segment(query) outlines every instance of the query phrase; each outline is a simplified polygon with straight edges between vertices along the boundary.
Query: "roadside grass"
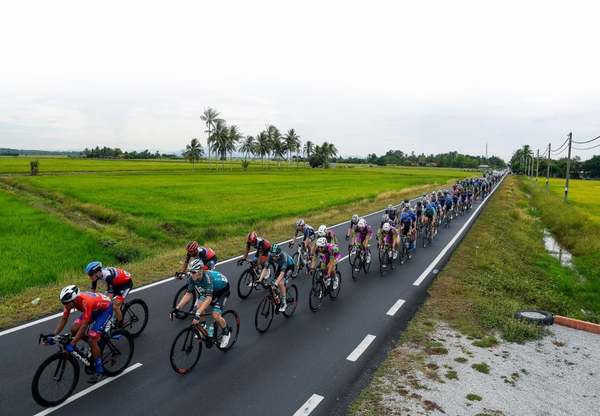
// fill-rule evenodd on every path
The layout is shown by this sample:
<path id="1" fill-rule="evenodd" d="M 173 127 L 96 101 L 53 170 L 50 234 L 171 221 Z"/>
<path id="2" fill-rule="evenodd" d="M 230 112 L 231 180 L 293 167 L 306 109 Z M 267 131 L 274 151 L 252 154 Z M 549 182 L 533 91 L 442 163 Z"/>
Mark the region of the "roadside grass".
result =
<path id="1" fill-rule="evenodd" d="M 545 252 L 542 237 L 544 226 L 539 217 L 531 215 L 529 208 L 537 206 L 535 197 L 528 198 L 518 178 L 508 177 L 492 198 L 449 261 L 428 290 L 430 296 L 401 335 L 398 343 L 376 372 L 370 384 L 363 390 L 349 409 L 349 413 L 355 415 L 385 414 L 385 391 L 379 389 L 384 385 L 391 390 L 403 385 L 415 370 L 426 373 L 421 363 L 428 357 L 433 341 L 430 336 L 438 322 L 445 322 L 481 346 L 491 346 L 499 335 L 506 341 L 521 342 L 537 339 L 544 334 L 543 328 L 513 319 L 514 312 L 526 308 L 541 309 L 568 316 L 583 318 L 581 308 L 592 308 L 587 295 L 575 293 L 581 283 L 577 272 L 563 266 L 555 259 Z M 467 362 L 465 356 L 454 361 Z M 409 363 L 405 356 L 410 356 L 414 359 Z M 469 351 L 462 351 L 469 357 Z"/>
<path id="2" fill-rule="evenodd" d="M 10 194 L 0 190 L 0 264 L 0 299 L 8 295 L 21 291 L 24 286 L 32 286 L 56 282 L 60 274 L 64 272 L 80 271 L 82 259 L 89 258 L 89 253 L 93 253 L 104 262 L 116 262 L 114 247 L 104 247 L 93 237 L 79 230 L 58 218 L 25 204 Z"/>
<path id="3" fill-rule="evenodd" d="M 23 287 L 19 293 L 8 295 L 0 298 L 0 328 L 4 328 L 59 311 L 60 307 L 57 301 L 57 294 L 64 285 L 77 284 L 87 288 L 89 281 L 79 270 L 61 272 L 55 282 L 49 282 L 43 286 Z M 368 199 L 363 199 L 347 204 L 306 214 L 305 219 L 308 223 L 317 225 L 323 223 L 329 225 L 345 221 L 354 213 L 364 214 L 381 209 L 389 203 L 397 203 L 403 199 L 413 197 L 434 189 L 438 189 L 440 185 L 422 185 L 422 186 L 410 187 L 397 191 L 389 191 Z M 134 259 L 123 266 L 133 274 L 136 287 L 153 282 L 172 275 L 174 271 L 180 268 L 183 259 L 185 239 L 180 244 L 172 247 L 164 246 L 148 257 Z M 55 203 L 45 198 L 32 196 L 27 193 L 20 193 L 20 199 L 27 198 L 28 202 L 44 209 L 60 217 L 73 226 L 80 226 L 88 232 L 96 232 L 103 235 L 109 231 L 116 233 L 125 232 L 114 224 L 101 224 L 94 228 L 94 222 L 87 216 L 78 211 L 80 215 L 75 215 L 71 212 L 60 211 L 60 203 Z M 207 245 L 215 249 L 222 260 L 242 253 L 244 242 L 243 237 L 246 231 L 238 227 L 229 235 L 204 241 Z M 256 222 L 255 227 L 260 233 L 274 241 L 282 241 L 291 237 L 295 217 L 286 217 L 273 220 Z M 80 268 L 98 251 L 88 251 L 80 257 Z M 32 305 L 31 300 L 41 298 L 38 303 Z M 131 233 L 129 239 L 134 238 L 140 238 Z M 236 280 L 238 276 L 227 276 Z M 0 187 L 0 193 L 4 192 Z"/>

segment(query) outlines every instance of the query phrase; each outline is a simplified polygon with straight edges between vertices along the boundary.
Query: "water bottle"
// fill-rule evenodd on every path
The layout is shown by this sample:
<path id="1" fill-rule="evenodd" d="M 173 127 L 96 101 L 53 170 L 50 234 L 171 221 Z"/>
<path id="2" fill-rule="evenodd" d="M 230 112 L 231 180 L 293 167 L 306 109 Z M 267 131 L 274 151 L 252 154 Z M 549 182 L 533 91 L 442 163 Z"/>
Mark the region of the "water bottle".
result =
<path id="1" fill-rule="evenodd" d="M 208 328 L 207 333 L 208 331 L 208 337 L 211 338 L 213 337 L 214 333 L 214 325 L 210 325 Z"/>

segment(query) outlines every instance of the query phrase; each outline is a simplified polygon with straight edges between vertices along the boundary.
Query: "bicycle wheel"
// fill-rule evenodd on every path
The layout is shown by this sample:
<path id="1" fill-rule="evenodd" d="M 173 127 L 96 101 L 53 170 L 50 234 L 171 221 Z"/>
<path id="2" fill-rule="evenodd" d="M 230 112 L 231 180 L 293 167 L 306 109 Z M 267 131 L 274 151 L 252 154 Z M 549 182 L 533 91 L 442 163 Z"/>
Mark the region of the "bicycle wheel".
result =
<path id="1" fill-rule="evenodd" d="M 187 284 L 180 288 L 173 299 L 172 308 L 175 309 L 187 291 Z M 192 294 L 192 300 L 185 306 L 189 313 L 193 312 L 196 301 L 196 293 L 195 290 Z M 188 317 L 184 314 L 177 313 L 175 317 L 178 319 L 183 319 Z"/>
<path id="2" fill-rule="evenodd" d="M 292 257 L 292 258 L 294 262 L 294 268 L 292 271 L 291 276 L 292 278 L 296 278 L 298 276 L 300 269 L 300 255 L 297 251 Z"/>
<path id="3" fill-rule="evenodd" d="M 243 272 L 238 280 L 237 289 L 239 297 L 243 299 L 247 298 L 251 293 L 254 288 L 253 270 L 248 269 Z"/>
<path id="4" fill-rule="evenodd" d="M 383 276 L 385 272 L 388 267 L 388 251 L 385 247 L 379 250 L 379 267 L 380 275 Z"/>
<path id="5" fill-rule="evenodd" d="M 78 382 L 80 373 L 79 365 L 76 360 L 72 355 L 61 352 L 57 352 L 43 361 L 36 371 L 32 383 L 32 394 L 35 401 L 40 405 L 46 407 L 55 406 L 65 401 L 73 392 Z"/>
<path id="6" fill-rule="evenodd" d="M 269 329 L 273 319 L 275 311 L 275 306 L 272 301 L 270 293 L 264 296 L 264 297 L 257 307 L 255 315 L 255 326 L 257 331 L 261 333 L 265 332 Z"/>
<path id="7" fill-rule="evenodd" d="M 214 330 L 216 341 L 216 345 L 219 350 L 223 351 L 227 351 L 233 347 L 236 342 L 238 338 L 240 326 L 240 319 L 239 315 L 236 311 L 232 310 L 227 310 L 222 314 L 223 320 L 225 318 L 226 324 L 229 329 L 231 336 L 228 343 L 226 347 L 221 347 L 220 344 L 222 336 L 222 329 L 217 325 L 215 325 L 215 330 Z"/>
<path id="8" fill-rule="evenodd" d="M 358 251 L 354 250 L 354 255 L 350 255 L 349 260 L 350 261 L 352 277 L 354 281 L 357 281 L 359 277 L 360 271 L 363 266 L 362 265 L 362 257 Z"/>
<path id="9" fill-rule="evenodd" d="M 123 328 L 129 332 L 131 336 L 136 337 L 140 335 L 146 327 L 148 319 L 148 306 L 142 299 L 133 299 L 132 301 L 125 303 L 122 313 L 123 317 Z"/>
<path id="10" fill-rule="evenodd" d="M 310 296 L 309 299 L 309 306 L 311 311 L 315 312 L 319 310 L 321 306 L 323 298 L 325 294 L 325 288 L 321 278 L 319 276 L 317 270 L 313 274 L 313 278 Z"/>
<path id="11" fill-rule="evenodd" d="M 340 293 L 342 280 L 341 275 L 339 271 L 336 271 L 336 275 L 338 280 L 337 288 L 333 289 L 333 282 L 329 292 L 329 296 L 331 300 L 336 300 Z"/>
<path id="12" fill-rule="evenodd" d="M 370 249 L 367 249 L 367 255 L 364 256 L 363 261 L 363 269 L 366 275 L 367 274 L 369 273 L 372 261 L 372 257 Z M 368 262 L 366 261 L 368 256 L 369 259 L 371 260 Z"/>
<path id="13" fill-rule="evenodd" d="M 282 314 L 289 319 L 294 313 L 297 307 L 298 303 L 298 291 L 296 285 L 293 284 L 287 287 L 286 296 L 286 301 L 287 305 L 285 310 Z"/>
<path id="14" fill-rule="evenodd" d="M 202 349 L 202 339 L 195 337 L 199 334 L 192 325 L 180 331 L 173 341 L 170 351 L 170 362 L 173 369 L 176 373 L 184 375 L 190 372 L 197 363 L 201 355 Z"/>
<path id="15" fill-rule="evenodd" d="M 99 344 L 104 370 L 107 375 L 112 376 L 119 374 L 126 369 L 132 359 L 134 351 L 134 345 L 133 338 L 126 330 L 117 330 L 109 334 L 104 334 L 100 340 Z"/>

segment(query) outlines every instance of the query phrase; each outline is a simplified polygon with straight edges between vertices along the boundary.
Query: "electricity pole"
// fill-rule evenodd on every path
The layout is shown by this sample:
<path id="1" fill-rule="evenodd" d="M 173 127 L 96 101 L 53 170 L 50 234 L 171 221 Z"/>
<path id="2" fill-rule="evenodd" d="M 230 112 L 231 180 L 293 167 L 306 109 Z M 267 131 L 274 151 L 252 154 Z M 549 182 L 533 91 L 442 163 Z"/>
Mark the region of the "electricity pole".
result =
<path id="1" fill-rule="evenodd" d="M 549 143 L 548 146 L 547 168 L 546 177 L 546 193 L 550 192 L 549 191 L 549 182 L 550 164 L 551 147 L 551 143 Z"/>
<path id="2" fill-rule="evenodd" d="M 570 164 L 571 154 L 572 136 L 572 132 L 570 132 L 568 136 L 568 155 L 566 171 L 566 178 L 564 196 L 564 201 L 567 202 L 568 196 L 569 181 L 570 175 Z"/>
<path id="3" fill-rule="evenodd" d="M 539 170 L 539 148 L 537 149 L 536 166 L 536 175 L 535 179 L 537 183 L 538 180 Z"/>

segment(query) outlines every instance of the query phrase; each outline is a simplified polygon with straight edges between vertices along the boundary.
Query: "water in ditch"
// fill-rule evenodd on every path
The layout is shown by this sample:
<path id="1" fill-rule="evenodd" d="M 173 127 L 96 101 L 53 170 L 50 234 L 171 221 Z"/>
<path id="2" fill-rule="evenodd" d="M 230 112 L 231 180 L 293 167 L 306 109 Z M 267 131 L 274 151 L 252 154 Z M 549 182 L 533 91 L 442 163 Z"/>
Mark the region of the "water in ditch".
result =
<path id="1" fill-rule="evenodd" d="M 560 264 L 563 266 L 571 268 L 573 267 L 572 260 L 572 254 L 560 245 L 554 238 L 550 232 L 544 229 L 543 235 L 544 245 L 547 252 L 552 256 L 559 260 Z"/>

